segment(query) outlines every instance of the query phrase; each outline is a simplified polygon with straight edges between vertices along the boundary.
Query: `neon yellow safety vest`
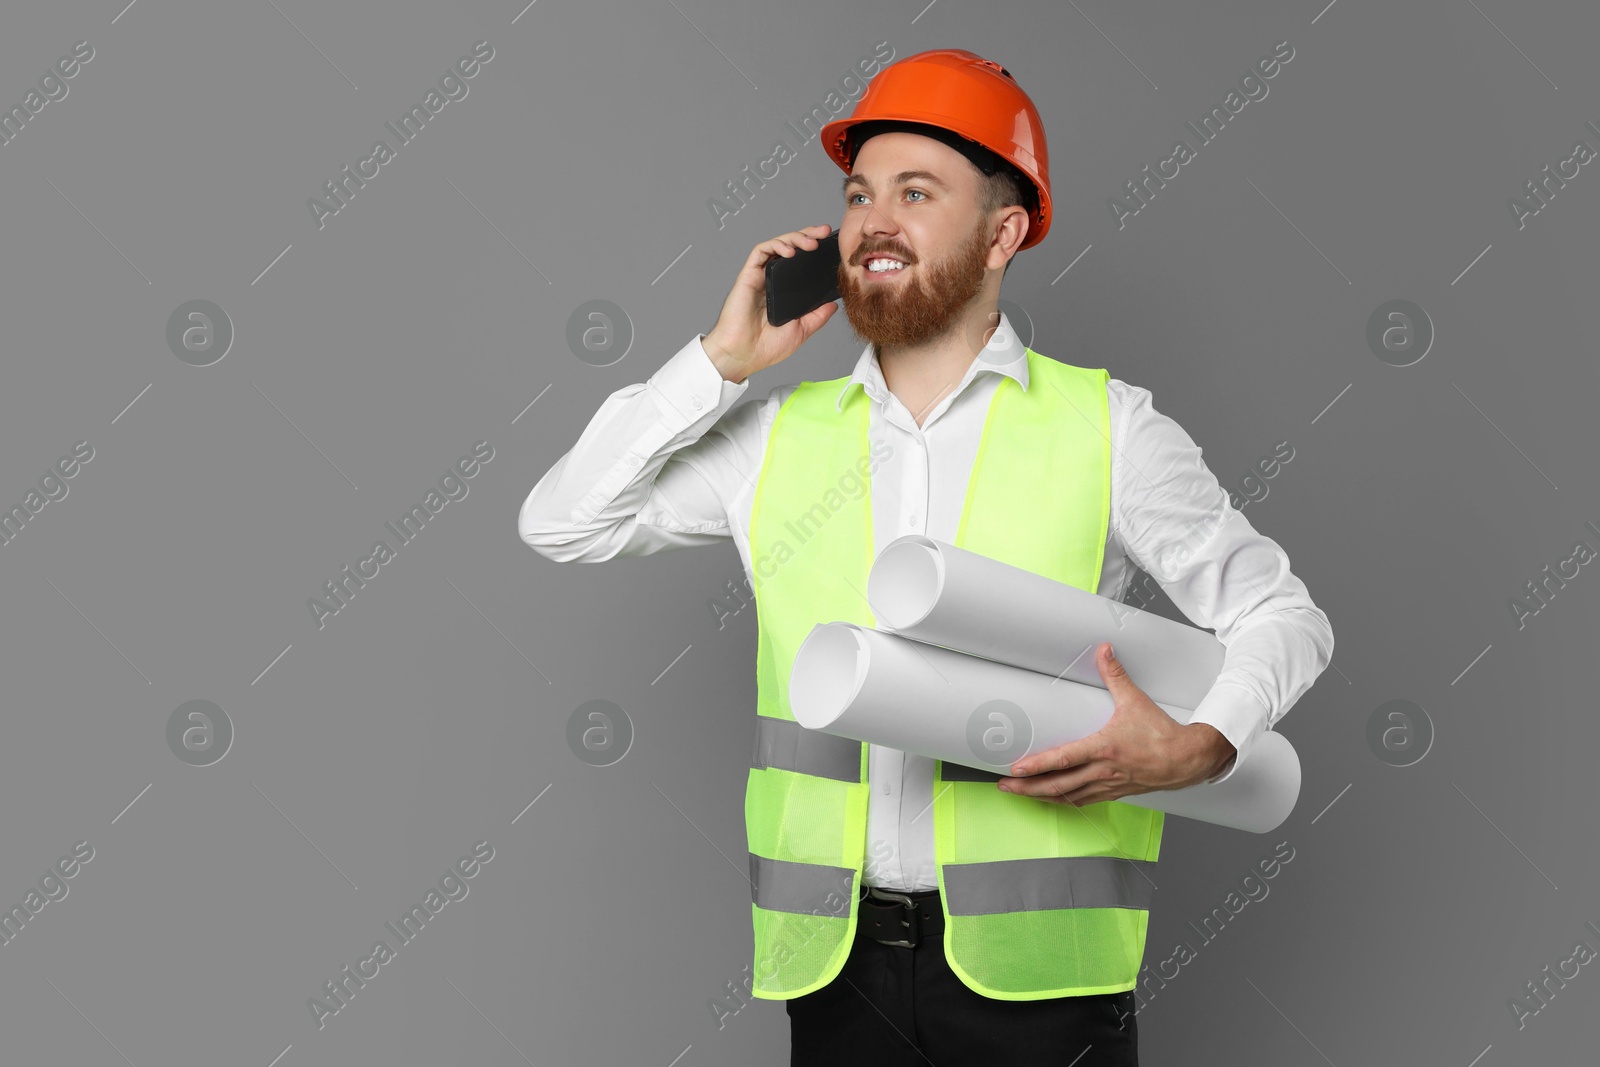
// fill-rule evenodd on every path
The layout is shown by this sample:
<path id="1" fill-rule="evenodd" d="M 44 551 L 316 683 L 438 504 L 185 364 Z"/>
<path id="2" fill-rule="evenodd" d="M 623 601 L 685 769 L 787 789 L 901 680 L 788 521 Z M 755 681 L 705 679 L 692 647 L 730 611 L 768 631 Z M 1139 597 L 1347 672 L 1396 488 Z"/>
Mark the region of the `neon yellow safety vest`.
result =
<path id="1" fill-rule="evenodd" d="M 820 989 L 838 975 L 853 945 L 865 850 L 869 791 L 867 744 L 799 727 L 790 709 L 787 685 L 796 650 L 816 623 L 836 621 L 876 625 L 865 592 L 874 552 L 870 474 L 883 455 L 868 448 L 869 397 L 860 388 L 840 397 L 846 378 L 800 384 L 780 407 L 770 433 L 752 507 L 751 552 L 759 628 L 757 733 L 745 802 L 754 931 L 754 997 L 782 1001 Z M 964 984 L 990 998 L 1020 1001 L 1133 989 L 1143 955 L 1164 814 L 1112 801 L 1078 807 L 1000 791 L 992 774 L 936 761 L 933 815 L 936 869 L 945 923 L 942 951 Z M 1103 563 L 1110 504 L 1110 431 L 1105 369 L 1077 368 L 1026 350 L 1029 386 L 1002 377 L 988 409 L 954 544 L 1093 592 Z"/>

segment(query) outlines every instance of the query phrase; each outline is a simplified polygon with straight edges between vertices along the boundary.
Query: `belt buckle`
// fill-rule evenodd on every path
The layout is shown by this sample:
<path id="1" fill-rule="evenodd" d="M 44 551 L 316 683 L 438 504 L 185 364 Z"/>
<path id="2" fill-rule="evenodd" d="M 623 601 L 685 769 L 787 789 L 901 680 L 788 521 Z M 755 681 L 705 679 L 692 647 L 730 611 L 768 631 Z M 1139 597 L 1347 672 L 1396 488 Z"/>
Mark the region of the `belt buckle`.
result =
<path id="1" fill-rule="evenodd" d="M 912 898 L 906 894 L 873 886 L 868 888 L 869 895 L 881 899 L 892 899 L 900 901 L 906 910 L 908 918 L 903 920 L 901 924 L 911 930 L 911 939 L 897 940 L 875 939 L 886 945 L 901 947 L 916 948 L 918 941 L 918 929 L 915 922 L 916 906 Z"/>

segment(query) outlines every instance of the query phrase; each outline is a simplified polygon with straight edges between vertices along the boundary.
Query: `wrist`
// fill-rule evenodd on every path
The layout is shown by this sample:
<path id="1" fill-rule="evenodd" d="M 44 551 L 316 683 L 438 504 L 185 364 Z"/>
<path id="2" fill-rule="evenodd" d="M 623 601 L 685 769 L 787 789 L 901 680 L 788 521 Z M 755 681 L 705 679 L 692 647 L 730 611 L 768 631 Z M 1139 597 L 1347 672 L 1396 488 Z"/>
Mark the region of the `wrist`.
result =
<path id="1" fill-rule="evenodd" d="M 710 334 L 701 337 L 702 348 L 720 375 L 726 380 L 736 384 L 741 382 L 749 375 L 741 369 L 717 340 Z"/>
<path id="2" fill-rule="evenodd" d="M 1202 781 L 1208 780 L 1223 772 L 1236 755 L 1235 746 L 1217 729 L 1209 723 L 1188 723 L 1185 728 L 1195 738 L 1196 762 L 1203 774 Z"/>

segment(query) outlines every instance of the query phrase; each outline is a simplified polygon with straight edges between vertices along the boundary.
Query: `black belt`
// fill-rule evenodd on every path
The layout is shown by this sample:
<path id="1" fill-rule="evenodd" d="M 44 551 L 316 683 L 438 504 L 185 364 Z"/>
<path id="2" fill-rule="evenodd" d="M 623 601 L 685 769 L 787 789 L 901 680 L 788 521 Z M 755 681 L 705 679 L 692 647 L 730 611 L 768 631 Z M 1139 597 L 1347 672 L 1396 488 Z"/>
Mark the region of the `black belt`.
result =
<path id="1" fill-rule="evenodd" d="M 868 886 L 858 903 L 857 934 L 893 946 L 915 948 L 922 939 L 939 940 L 943 935 L 944 919 L 938 889 L 908 893 Z"/>

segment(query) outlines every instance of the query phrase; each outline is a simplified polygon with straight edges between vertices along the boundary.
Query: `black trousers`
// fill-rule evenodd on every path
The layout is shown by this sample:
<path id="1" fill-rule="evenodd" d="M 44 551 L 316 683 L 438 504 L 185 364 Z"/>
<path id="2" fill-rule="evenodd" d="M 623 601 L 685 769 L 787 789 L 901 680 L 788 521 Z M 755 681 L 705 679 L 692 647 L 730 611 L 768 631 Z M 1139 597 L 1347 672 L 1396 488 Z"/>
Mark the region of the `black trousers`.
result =
<path id="1" fill-rule="evenodd" d="M 1027 1001 L 989 999 L 967 987 L 949 967 L 940 937 L 922 939 L 914 948 L 894 946 L 858 935 L 844 967 L 828 986 L 785 1002 L 791 1028 L 791 1067 L 858 1065 L 865 1067 L 986 1067 L 998 1063 L 1017 1063 L 1035 1067 L 1138 1067 L 1134 991 Z"/>

